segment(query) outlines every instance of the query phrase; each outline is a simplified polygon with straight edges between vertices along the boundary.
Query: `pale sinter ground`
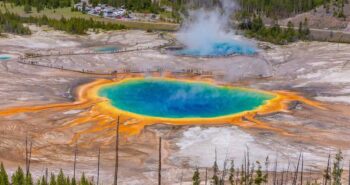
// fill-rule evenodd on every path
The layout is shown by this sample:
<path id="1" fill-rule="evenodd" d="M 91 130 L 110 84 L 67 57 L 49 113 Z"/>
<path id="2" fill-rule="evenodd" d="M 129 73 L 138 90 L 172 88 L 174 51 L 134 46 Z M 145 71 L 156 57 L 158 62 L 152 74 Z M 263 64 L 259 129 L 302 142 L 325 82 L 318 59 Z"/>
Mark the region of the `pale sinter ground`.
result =
<path id="1" fill-rule="evenodd" d="M 143 31 L 126 31 L 91 34 L 84 36 L 72 36 L 48 29 L 32 27 L 35 31 L 31 37 L 12 36 L 0 39 L 0 53 L 11 55 L 14 59 L 7 61 L 0 61 L 0 104 L 2 109 L 18 106 L 43 105 L 53 103 L 74 101 L 74 88 L 98 78 L 111 78 L 111 75 L 92 75 L 69 71 L 88 71 L 94 73 L 109 73 L 116 70 L 148 71 L 158 68 L 178 72 L 190 69 L 196 69 L 212 72 L 217 81 L 224 81 L 243 86 L 267 90 L 287 90 L 298 92 L 309 99 L 323 101 L 327 110 L 322 110 L 301 104 L 295 104 L 290 112 L 278 113 L 257 118 L 275 127 L 284 129 L 296 136 L 288 137 L 272 131 L 259 129 L 246 129 L 229 125 L 215 126 L 168 126 L 160 124 L 148 127 L 139 135 L 130 137 L 122 136 L 120 159 L 120 184 L 155 184 L 157 177 L 157 137 L 162 135 L 164 140 L 163 159 L 163 183 L 168 184 L 179 183 L 181 174 L 184 173 L 184 181 L 190 180 L 194 167 L 211 167 L 217 149 L 219 165 L 222 165 L 224 159 L 234 159 L 239 166 L 245 151 L 249 149 L 252 161 L 258 160 L 263 161 L 268 154 L 272 163 L 278 155 L 280 168 L 286 167 L 289 160 L 295 164 L 299 153 L 303 151 L 307 168 L 321 169 L 326 164 L 328 152 L 335 153 L 338 148 L 342 148 L 346 160 L 349 159 L 350 139 L 348 135 L 350 128 L 350 45 L 345 44 L 312 42 L 300 42 L 284 46 L 269 45 L 271 49 L 259 51 L 258 55 L 253 57 L 237 56 L 222 58 L 196 58 L 176 56 L 152 48 L 169 42 L 157 33 L 147 33 Z M 1 141 L 0 146 L 0 160 L 13 171 L 18 165 L 24 165 L 24 140 L 26 133 L 35 138 L 34 143 L 32 170 L 35 175 L 42 174 L 47 166 L 50 170 L 61 168 L 72 175 L 72 167 L 74 144 L 68 144 L 74 133 L 89 126 L 85 125 L 62 131 L 56 129 L 90 109 L 79 110 L 59 111 L 50 110 L 32 113 L 24 113 L 0 118 Z M 96 176 L 97 154 L 97 147 L 102 146 L 101 176 L 103 184 L 111 184 L 114 171 L 114 137 L 106 135 L 107 131 L 102 131 L 95 134 L 84 135 L 79 139 L 78 174 L 85 172 L 90 176 Z M 37 61 L 39 65 L 68 69 L 63 70 L 17 63 L 17 58 L 27 53 L 62 53 L 69 52 L 80 53 L 89 52 L 101 46 L 112 46 L 129 49 L 144 48 L 145 50 L 115 54 L 97 54 L 48 57 L 44 57 Z M 92 121 L 90 125 L 96 124 Z"/>

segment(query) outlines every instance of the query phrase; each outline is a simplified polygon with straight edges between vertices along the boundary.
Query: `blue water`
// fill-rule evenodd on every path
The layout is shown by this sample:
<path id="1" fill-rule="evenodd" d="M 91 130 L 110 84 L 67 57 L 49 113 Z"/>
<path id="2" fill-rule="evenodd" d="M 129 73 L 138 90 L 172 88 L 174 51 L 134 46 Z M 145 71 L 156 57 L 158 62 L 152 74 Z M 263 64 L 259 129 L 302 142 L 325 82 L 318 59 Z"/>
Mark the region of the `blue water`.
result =
<path id="1" fill-rule="evenodd" d="M 110 46 L 108 47 L 104 47 L 96 48 L 95 51 L 100 52 L 107 53 L 111 53 L 115 52 L 119 50 L 117 47 Z"/>
<path id="2" fill-rule="evenodd" d="M 0 61 L 8 60 L 12 58 L 11 57 L 6 55 L 0 55 Z"/>
<path id="3" fill-rule="evenodd" d="M 220 87 L 203 83 L 194 83 L 156 79 L 146 79 L 142 80 L 129 80 L 116 85 L 104 87 L 99 92 L 100 96 L 108 98 L 113 106 L 125 111 L 148 116 L 170 118 L 206 118 L 222 116 L 238 113 L 245 111 L 252 110 L 265 103 L 265 102 L 273 97 L 272 95 L 258 92 L 224 87 Z"/>
<path id="4" fill-rule="evenodd" d="M 222 56 L 226 56 L 235 54 L 244 55 L 253 55 L 257 52 L 255 48 L 249 45 L 243 43 L 233 42 L 218 42 L 220 43 L 215 43 L 208 47 L 208 46 L 200 48 L 185 48 L 177 51 L 176 54 L 182 55 L 195 56 L 211 56 L 215 57 Z"/>

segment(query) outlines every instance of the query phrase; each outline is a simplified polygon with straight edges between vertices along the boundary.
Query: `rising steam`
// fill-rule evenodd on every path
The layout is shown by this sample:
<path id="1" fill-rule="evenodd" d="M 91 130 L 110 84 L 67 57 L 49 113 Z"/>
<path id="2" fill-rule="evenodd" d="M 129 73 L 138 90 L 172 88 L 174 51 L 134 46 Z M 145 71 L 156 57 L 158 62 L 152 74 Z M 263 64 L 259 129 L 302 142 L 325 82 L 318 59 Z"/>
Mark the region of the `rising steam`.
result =
<path id="1" fill-rule="evenodd" d="M 236 53 L 239 54 L 254 54 L 255 50 L 254 45 L 244 40 L 241 38 L 237 38 L 234 33 L 230 26 L 230 19 L 232 14 L 236 9 L 237 6 L 235 4 L 232 0 L 221 0 L 220 3 L 221 6 L 215 7 L 209 10 L 207 9 L 201 8 L 197 10 L 190 10 L 188 16 L 185 20 L 182 27 L 178 33 L 177 38 L 181 43 L 185 45 L 185 49 L 178 52 L 181 54 L 205 56 L 211 56 L 228 55 Z"/>

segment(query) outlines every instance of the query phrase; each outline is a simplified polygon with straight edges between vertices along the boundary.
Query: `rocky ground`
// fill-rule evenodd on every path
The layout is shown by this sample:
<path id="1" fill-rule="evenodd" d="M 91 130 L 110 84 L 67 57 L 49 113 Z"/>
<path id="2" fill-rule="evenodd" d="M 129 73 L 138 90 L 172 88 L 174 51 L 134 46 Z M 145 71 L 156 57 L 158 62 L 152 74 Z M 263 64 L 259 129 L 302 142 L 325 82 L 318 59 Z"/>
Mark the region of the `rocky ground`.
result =
<path id="1" fill-rule="evenodd" d="M 181 175 L 186 182 L 192 177 L 192 169 L 197 166 L 202 168 L 212 166 L 216 149 L 220 167 L 225 159 L 235 159 L 239 165 L 245 152 L 249 149 L 252 161 L 257 160 L 264 161 L 268 154 L 272 162 L 277 155 L 281 170 L 290 162 L 295 164 L 300 151 L 304 153 L 307 168 L 317 170 L 325 166 L 329 152 L 333 154 L 340 148 L 348 161 L 350 153 L 349 133 L 350 107 L 350 45 L 324 42 L 300 42 L 284 46 L 277 46 L 264 43 L 257 56 L 235 56 L 219 58 L 197 58 L 176 56 L 163 49 L 154 49 L 170 41 L 158 33 L 147 33 L 143 31 L 129 31 L 92 33 L 84 36 L 72 36 L 45 28 L 32 27 L 34 35 L 24 37 L 11 35 L 0 39 L 0 53 L 11 55 L 13 59 L 0 62 L 0 105 L 2 110 L 12 107 L 42 105 L 74 101 L 76 87 L 99 78 L 112 78 L 111 72 L 118 71 L 148 72 L 159 69 L 176 72 L 193 71 L 213 74 L 216 80 L 228 82 L 241 86 L 267 90 L 284 90 L 297 92 L 308 98 L 322 102 L 325 109 L 320 109 L 301 104 L 295 103 L 289 111 L 259 117 L 257 118 L 273 127 L 288 131 L 292 135 L 287 135 L 269 130 L 239 127 L 230 125 L 215 126 L 169 126 L 160 124 L 149 126 L 136 136 L 122 136 L 120 158 L 120 184 L 155 184 L 157 177 L 157 144 L 159 135 L 163 137 L 163 180 L 166 185 L 180 183 Z M 70 142 L 75 133 L 97 123 L 93 121 L 87 125 L 73 127 L 69 129 L 62 129 L 68 122 L 92 110 L 88 107 L 71 110 L 61 110 L 53 109 L 0 116 L 0 159 L 12 170 L 19 165 L 24 165 L 24 142 L 27 134 L 34 141 L 32 170 L 35 175 L 42 174 L 47 166 L 51 172 L 63 168 L 67 173 L 72 173 L 73 152 L 75 144 Z M 97 150 L 101 146 L 101 173 L 103 184 L 111 184 L 114 172 L 114 129 L 83 135 L 78 142 L 78 174 L 84 171 L 90 176 L 96 176 Z M 73 53 L 77 55 L 53 56 L 36 58 L 36 65 L 19 63 L 19 58 L 32 53 L 48 54 L 57 53 Z M 135 51 L 111 54 L 84 54 L 106 45 Z"/>

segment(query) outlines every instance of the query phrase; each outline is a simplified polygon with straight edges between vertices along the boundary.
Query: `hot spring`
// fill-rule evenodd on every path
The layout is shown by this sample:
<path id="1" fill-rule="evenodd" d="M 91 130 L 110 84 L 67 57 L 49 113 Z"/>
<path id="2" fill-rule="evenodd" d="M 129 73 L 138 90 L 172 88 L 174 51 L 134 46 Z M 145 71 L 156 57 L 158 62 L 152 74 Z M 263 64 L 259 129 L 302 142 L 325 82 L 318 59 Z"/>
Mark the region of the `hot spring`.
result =
<path id="1" fill-rule="evenodd" d="M 211 43 L 207 45 L 204 45 L 200 47 L 190 48 L 192 47 L 185 47 L 181 49 L 175 51 L 175 54 L 180 55 L 190 56 L 201 57 L 213 57 L 228 56 L 237 54 L 238 55 L 252 55 L 256 54 L 256 49 L 253 47 L 247 44 L 242 43 L 233 41 L 225 41 L 221 42 L 217 42 Z"/>
<path id="2" fill-rule="evenodd" d="M 145 116 L 165 118 L 211 118 L 232 115 L 254 110 L 266 104 L 268 100 L 272 100 L 275 96 L 271 94 L 245 89 L 230 87 L 218 86 L 207 83 L 199 82 L 193 82 L 163 79 L 152 78 L 148 79 L 129 79 L 119 83 L 102 87 L 98 92 L 99 96 L 107 98 L 112 106 L 120 110 Z"/>
<path id="3" fill-rule="evenodd" d="M 119 50 L 117 47 L 111 46 L 106 46 L 108 47 L 104 47 L 96 48 L 95 50 L 96 52 L 107 53 L 111 53 L 115 52 Z"/>
<path id="4" fill-rule="evenodd" d="M 0 55 L 0 61 L 9 60 L 11 59 L 11 56 L 7 55 Z"/>
<path id="5" fill-rule="evenodd" d="M 80 114 L 64 127 L 70 129 L 82 125 L 86 125 L 85 129 L 78 131 L 72 139 L 71 143 L 75 143 L 81 135 L 85 134 L 108 131 L 112 128 L 118 119 L 121 122 L 120 131 L 128 136 L 139 134 L 146 126 L 161 123 L 172 125 L 214 125 L 231 124 L 244 127 L 249 127 L 273 130 L 285 134 L 289 134 L 285 131 L 271 126 L 255 118 L 257 115 L 261 116 L 281 111 L 285 111 L 289 109 L 289 103 L 297 101 L 312 106 L 324 109 L 321 104 L 304 98 L 295 93 L 282 91 L 263 91 L 238 87 L 234 87 L 228 84 L 222 85 L 214 85 L 213 79 L 203 78 L 198 78 L 194 79 L 191 77 L 178 79 L 171 76 L 163 77 L 146 77 L 143 75 L 130 74 L 112 80 L 108 79 L 99 79 L 90 83 L 84 84 L 77 89 L 77 101 L 73 102 L 34 106 L 14 107 L 0 110 L 0 116 L 5 116 L 28 112 L 47 111 L 67 111 L 81 109 L 88 110 L 84 114 Z"/>
<path id="6" fill-rule="evenodd" d="M 233 29 L 232 16 L 236 9 L 235 1 L 223 1 L 219 0 L 221 5 L 208 8 L 205 7 L 188 11 L 188 14 L 185 18 L 181 26 L 181 28 L 176 34 L 176 40 L 184 46 L 183 49 L 177 50 L 175 54 L 182 55 L 200 57 L 216 57 L 234 55 L 252 55 L 258 52 L 257 51 L 254 42 L 251 40 L 246 39 L 242 36 L 238 35 L 236 31 Z"/>

